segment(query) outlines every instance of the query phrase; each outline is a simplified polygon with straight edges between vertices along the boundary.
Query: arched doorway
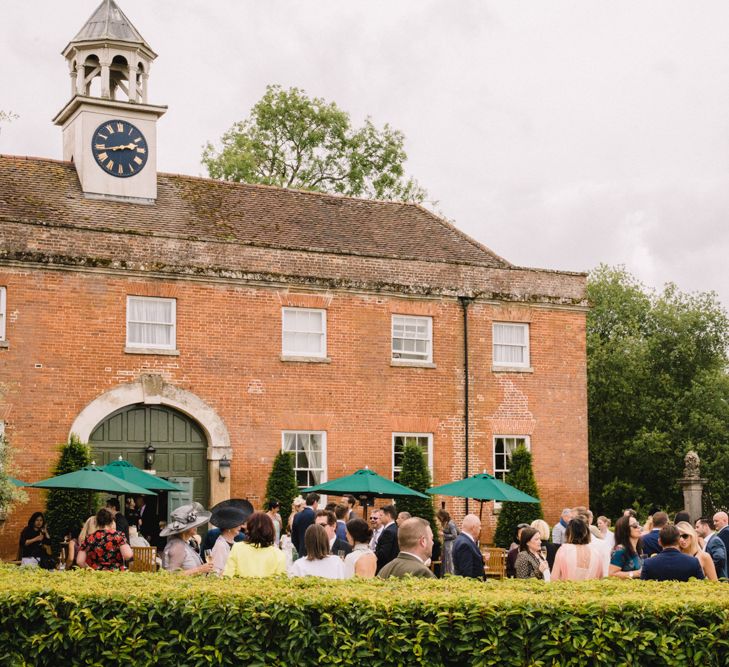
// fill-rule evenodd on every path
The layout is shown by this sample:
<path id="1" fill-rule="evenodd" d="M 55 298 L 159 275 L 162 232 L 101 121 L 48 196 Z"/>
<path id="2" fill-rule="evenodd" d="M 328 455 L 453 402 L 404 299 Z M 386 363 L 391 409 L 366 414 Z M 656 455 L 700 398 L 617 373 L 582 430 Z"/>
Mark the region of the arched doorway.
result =
<path id="1" fill-rule="evenodd" d="M 154 467 L 156 474 L 180 485 L 186 490 L 181 493 L 169 493 L 166 497 L 162 494 L 157 510 L 158 516 L 164 519 L 175 507 L 195 500 L 207 508 L 210 494 L 207 455 L 207 443 L 203 430 L 193 419 L 178 410 L 162 405 L 133 404 L 120 409 L 108 416 L 92 430 L 89 440 L 97 465 L 104 465 L 121 457 L 140 468 L 144 468 L 145 449 L 151 444 L 156 449 Z"/>

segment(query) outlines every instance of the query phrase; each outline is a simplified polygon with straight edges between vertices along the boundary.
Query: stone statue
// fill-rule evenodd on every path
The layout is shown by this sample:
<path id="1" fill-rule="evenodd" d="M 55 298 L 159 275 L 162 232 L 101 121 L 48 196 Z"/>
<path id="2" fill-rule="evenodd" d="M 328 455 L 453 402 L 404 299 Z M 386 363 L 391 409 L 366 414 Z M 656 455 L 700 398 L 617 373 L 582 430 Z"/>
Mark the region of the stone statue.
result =
<path id="1" fill-rule="evenodd" d="M 684 456 L 684 461 L 685 465 L 684 470 L 684 479 L 700 479 L 700 460 L 698 455 L 695 451 L 691 450 Z"/>

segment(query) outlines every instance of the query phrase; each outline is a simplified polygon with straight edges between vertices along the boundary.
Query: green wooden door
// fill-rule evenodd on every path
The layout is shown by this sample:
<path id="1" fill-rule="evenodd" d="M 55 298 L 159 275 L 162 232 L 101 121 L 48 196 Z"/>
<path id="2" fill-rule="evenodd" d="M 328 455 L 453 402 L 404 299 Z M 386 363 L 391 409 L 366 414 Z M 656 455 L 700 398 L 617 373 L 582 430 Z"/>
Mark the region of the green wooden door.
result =
<path id="1" fill-rule="evenodd" d="M 209 487 L 206 439 L 200 427 L 189 417 L 173 409 L 162 406 L 132 405 L 122 409 L 110 415 L 94 429 L 89 440 L 97 465 L 104 465 L 121 457 L 140 468 L 144 468 L 145 449 L 150 443 L 156 449 L 154 470 L 158 476 L 169 478 L 183 478 L 189 481 L 189 492 L 194 500 L 207 507 L 209 499 Z"/>

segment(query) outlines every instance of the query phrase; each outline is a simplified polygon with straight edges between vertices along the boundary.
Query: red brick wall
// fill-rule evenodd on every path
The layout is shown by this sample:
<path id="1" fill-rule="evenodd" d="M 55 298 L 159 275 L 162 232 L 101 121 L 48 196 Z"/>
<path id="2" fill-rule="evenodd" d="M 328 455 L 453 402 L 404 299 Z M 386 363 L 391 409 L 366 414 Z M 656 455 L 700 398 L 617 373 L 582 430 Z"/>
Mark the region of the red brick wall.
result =
<path id="1" fill-rule="evenodd" d="M 414 298 L 347 292 L 298 293 L 272 288 L 216 283 L 135 278 L 103 273 L 0 267 L 0 285 L 7 287 L 7 349 L 0 349 L 0 419 L 6 420 L 6 433 L 16 450 L 20 476 L 31 481 L 49 476 L 57 457 L 57 445 L 67 439 L 73 419 L 95 397 L 144 373 L 159 373 L 167 381 L 193 393 L 215 409 L 229 430 L 234 454 L 231 473 L 232 497 L 248 497 L 259 506 L 273 457 L 280 448 L 282 429 L 326 430 L 329 479 L 368 465 L 383 475 L 390 475 L 392 431 L 433 432 L 435 484 L 462 478 L 464 470 L 463 345 L 462 311 L 458 300 Z M 547 520 L 555 522 L 562 507 L 588 503 L 585 331 L 585 314 L 582 310 L 475 302 L 469 309 L 471 452 L 470 472 L 493 469 L 492 444 L 494 435 L 530 435 L 536 475 Z M 177 356 L 140 355 L 124 353 L 126 296 L 130 294 L 177 298 Z M 327 363 L 281 362 L 281 305 L 327 308 Z M 432 315 L 435 368 L 391 367 L 390 361 L 391 313 Z M 492 373 L 492 321 L 530 322 L 532 373 Z M 32 490 L 30 504 L 15 509 L 0 535 L 0 553 L 6 557 L 15 553 L 18 533 L 32 511 L 43 508 L 43 493 Z M 461 516 L 464 502 L 447 499 L 448 507 Z"/>

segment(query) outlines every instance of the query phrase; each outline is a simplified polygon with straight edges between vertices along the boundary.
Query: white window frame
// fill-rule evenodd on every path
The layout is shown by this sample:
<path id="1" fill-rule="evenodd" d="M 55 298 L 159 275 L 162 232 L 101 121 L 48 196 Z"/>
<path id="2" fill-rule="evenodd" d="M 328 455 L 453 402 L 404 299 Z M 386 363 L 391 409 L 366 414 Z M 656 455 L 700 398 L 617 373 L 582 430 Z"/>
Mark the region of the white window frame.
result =
<path id="1" fill-rule="evenodd" d="M 291 452 L 295 454 L 294 450 L 287 450 L 285 447 L 285 435 L 314 435 L 321 436 L 322 457 L 321 464 L 321 468 L 317 469 L 313 468 L 301 468 L 297 467 L 295 457 L 294 458 L 294 470 L 295 476 L 298 470 L 306 470 L 310 471 L 317 470 L 320 472 L 320 479 L 319 484 L 328 481 L 327 472 L 327 431 L 297 430 L 283 430 L 281 433 L 281 452 Z M 297 478 L 297 485 L 300 489 L 307 488 L 314 485 L 307 485 L 299 486 Z"/>
<path id="2" fill-rule="evenodd" d="M 282 337 L 281 342 L 282 355 L 286 357 L 327 358 L 327 313 L 326 309 L 307 308 L 299 307 L 282 307 L 281 324 Z M 318 352 L 298 351 L 285 349 L 285 333 L 301 333 L 312 334 L 317 332 L 285 330 L 285 313 L 290 312 L 303 312 L 301 311 L 320 313 L 322 317 L 322 329 L 319 333 L 320 337 L 320 344 Z"/>
<path id="3" fill-rule="evenodd" d="M 523 440 L 525 446 L 528 451 L 531 451 L 530 436 L 522 435 L 504 435 L 501 434 L 493 436 L 492 445 L 492 469 L 494 477 L 503 481 L 504 477 L 510 470 L 510 468 L 497 471 L 496 464 L 496 443 L 497 439 L 504 439 Z M 494 501 L 494 509 L 498 510 L 502 507 L 502 502 Z M 511 453 L 518 447 L 519 442 L 512 448 Z"/>
<path id="4" fill-rule="evenodd" d="M 0 341 L 6 341 L 6 322 L 7 318 L 6 295 L 6 287 L 2 286 L 0 288 Z"/>
<path id="5" fill-rule="evenodd" d="M 424 437 L 428 439 L 427 446 L 427 464 L 430 471 L 431 481 L 433 480 L 433 433 L 401 432 L 393 432 L 391 440 L 391 479 L 395 481 L 396 473 L 401 473 L 401 467 L 396 467 L 395 462 L 395 441 L 396 437 L 416 437 L 420 438 Z"/>
<path id="6" fill-rule="evenodd" d="M 530 327 L 529 323 L 510 322 L 493 322 L 492 331 L 492 358 L 494 367 L 519 368 L 530 368 Z M 525 333 L 525 345 L 508 345 L 511 347 L 518 347 L 524 350 L 523 358 L 522 362 L 499 361 L 496 357 L 496 351 L 497 345 L 503 346 L 508 344 L 498 343 L 496 339 L 496 331 L 499 326 L 518 328 L 522 329 Z"/>
<path id="7" fill-rule="evenodd" d="M 415 315 L 391 314 L 391 361 L 419 364 L 417 363 L 432 363 L 433 355 L 433 320 L 432 316 Z M 427 344 L 427 352 L 423 355 L 415 357 L 401 355 L 417 355 L 420 353 L 410 352 L 396 351 L 394 346 L 395 338 L 395 323 L 398 318 L 405 321 L 409 320 L 413 321 L 422 320 L 426 321 L 427 325 L 427 338 L 404 338 L 404 340 L 414 339 L 415 340 L 426 340 Z"/>
<path id="8" fill-rule="evenodd" d="M 176 299 L 163 297 L 151 297 L 136 295 L 127 295 L 126 322 L 126 347 L 134 349 L 149 349 L 172 350 L 176 350 Z M 159 344 L 134 342 L 130 341 L 129 335 L 130 329 L 129 325 L 130 321 L 129 315 L 130 311 L 130 304 L 132 300 L 152 301 L 161 302 L 171 302 L 172 306 L 171 315 L 172 323 L 158 322 L 154 322 L 150 324 L 157 324 L 171 327 L 170 344 L 165 345 Z M 140 322 L 149 324 L 151 322 Z"/>

